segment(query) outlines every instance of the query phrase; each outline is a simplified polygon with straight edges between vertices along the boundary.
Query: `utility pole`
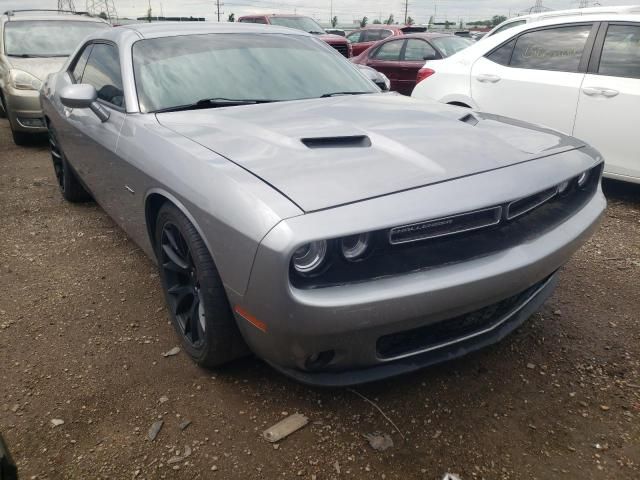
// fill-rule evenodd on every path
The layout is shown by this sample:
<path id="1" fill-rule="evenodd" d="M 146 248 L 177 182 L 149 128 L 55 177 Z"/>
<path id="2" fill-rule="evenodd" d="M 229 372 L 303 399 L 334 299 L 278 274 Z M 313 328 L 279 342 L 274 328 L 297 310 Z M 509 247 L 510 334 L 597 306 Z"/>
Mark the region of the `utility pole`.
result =
<path id="1" fill-rule="evenodd" d="M 409 0 L 405 0 L 405 6 L 404 21 L 405 25 L 407 24 L 408 12 L 408 6 Z"/>
<path id="2" fill-rule="evenodd" d="M 221 15 L 225 12 L 221 11 L 221 7 L 225 4 L 220 0 L 216 0 L 217 19 L 218 22 L 220 22 Z"/>

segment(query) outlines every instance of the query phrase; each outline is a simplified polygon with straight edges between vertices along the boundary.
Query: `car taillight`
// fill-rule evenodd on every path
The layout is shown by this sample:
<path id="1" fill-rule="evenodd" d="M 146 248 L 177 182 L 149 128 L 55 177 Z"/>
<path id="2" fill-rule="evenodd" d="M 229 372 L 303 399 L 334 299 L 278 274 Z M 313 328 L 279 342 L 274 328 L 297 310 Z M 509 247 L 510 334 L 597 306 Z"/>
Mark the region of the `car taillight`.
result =
<path id="1" fill-rule="evenodd" d="M 435 73 L 435 71 L 429 68 L 423 68 L 418 71 L 418 72 L 416 80 L 416 83 L 419 83 L 429 77 Z"/>

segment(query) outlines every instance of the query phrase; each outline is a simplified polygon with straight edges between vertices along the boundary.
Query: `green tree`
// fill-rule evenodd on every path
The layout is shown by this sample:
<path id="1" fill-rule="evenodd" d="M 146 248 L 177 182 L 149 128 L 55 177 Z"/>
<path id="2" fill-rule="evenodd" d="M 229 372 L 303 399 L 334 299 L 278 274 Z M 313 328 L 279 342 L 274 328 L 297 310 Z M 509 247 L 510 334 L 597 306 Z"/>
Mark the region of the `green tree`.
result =
<path id="1" fill-rule="evenodd" d="M 150 24 L 152 20 L 152 9 L 150 8 L 148 8 L 147 13 L 147 20 Z"/>
<path id="2" fill-rule="evenodd" d="M 385 24 L 390 25 L 394 24 L 395 23 L 394 16 L 393 14 L 390 14 L 388 18 L 385 22 Z"/>
<path id="3" fill-rule="evenodd" d="M 336 16 L 334 16 L 331 21 L 331 24 L 333 28 L 336 28 L 338 24 L 338 17 Z"/>
<path id="4" fill-rule="evenodd" d="M 464 27 L 464 24 L 462 19 L 460 19 L 459 24 L 459 28 L 461 31 Z"/>
<path id="5" fill-rule="evenodd" d="M 434 17 L 433 15 L 429 17 L 428 25 L 429 29 L 431 28 L 434 22 Z"/>
<path id="6" fill-rule="evenodd" d="M 491 20 L 491 26 L 496 26 L 506 20 L 507 20 L 507 17 L 502 15 L 494 15 Z"/>
<path id="7" fill-rule="evenodd" d="M 228 22 L 235 22 L 235 15 L 234 13 L 230 13 L 228 17 Z"/>
<path id="8" fill-rule="evenodd" d="M 360 27 L 362 28 L 366 27 L 368 20 L 368 18 L 369 17 L 365 16 L 361 19 L 360 23 Z"/>
<path id="9" fill-rule="evenodd" d="M 413 25 L 415 24 L 415 20 L 410 16 L 408 17 L 407 18 L 406 24 L 409 25 Z"/>
<path id="10" fill-rule="evenodd" d="M 376 24 L 381 24 L 382 22 L 378 19 L 373 19 L 375 20 L 371 23 Z"/>
<path id="11" fill-rule="evenodd" d="M 103 11 L 104 12 L 99 12 L 101 13 L 97 16 L 105 20 L 108 20 L 108 18 L 107 14 Z"/>

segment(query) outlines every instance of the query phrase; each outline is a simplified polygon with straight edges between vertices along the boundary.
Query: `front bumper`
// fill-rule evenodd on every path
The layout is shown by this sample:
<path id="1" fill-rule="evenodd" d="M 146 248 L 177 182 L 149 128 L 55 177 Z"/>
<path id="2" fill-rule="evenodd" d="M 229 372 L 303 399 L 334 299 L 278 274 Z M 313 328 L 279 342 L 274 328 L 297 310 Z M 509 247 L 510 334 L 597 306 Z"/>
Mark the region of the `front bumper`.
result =
<path id="1" fill-rule="evenodd" d="M 487 206 L 497 202 L 494 198 L 515 198 L 523 185 L 513 185 L 513 171 L 532 181 L 532 188 L 539 188 L 549 181 L 549 163 L 554 167 L 554 181 L 594 166 L 596 160 L 585 152 L 576 151 L 564 157 L 563 161 L 544 159 L 482 175 L 482 179 L 470 177 L 345 207 L 301 216 L 281 223 L 264 238 L 257 254 L 247 292 L 241 297 L 231 297 L 231 302 L 260 321 L 267 328 L 259 330 L 237 313 L 238 325 L 252 350 L 279 370 L 305 383 L 327 386 L 339 386 L 371 381 L 406 372 L 459 356 L 499 340 L 519 325 L 538 308 L 552 292 L 556 282 L 554 274 L 594 231 L 606 204 L 599 187 L 591 198 L 559 226 L 530 237 L 527 241 L 492 254 L 427 270 L 353 284 L 313 289 L 297 289 L 291 286 L 288 277 L 288 257 L 282 256 L 305 235 L 304 241 L 328 237 L 318 230 L 325 229 L 339 236 L 365 231 L 364 224 L 370 222 L 380 225 L 407 224 L 425 217 L 425 204 L 436 210 L 425 218 L 437 218 L 453 211 L 463 211 L 478 207 L 479 196 L 486 195 Z M 530 295 L 520 299 L 517 305 L 488 322 L 493 328 L 481 328 L 473 335 L 462 335 L 434 349 L 415 348 L 400 355 L 382 355 L 380 347 L 381 338 L 429 326 L 473 312 L 521 294 L 533 288 Z M 318 368 L 310 359 L 321 358 L 325 352 L 332 352 L 330 361 Z M 473 196 L 460 195 L 470 191 L 474 192 Z"/>
<path id="2" fill-rule="evenodd" d="M 42 133 L 47 131 L 38 91 L 30 90 L 21 90 L 9 88 L 5 93 L 5 99 L 7 110 L 7 116 L 11 124 L 12 129 L 17 132 L 32 133 Z"/>

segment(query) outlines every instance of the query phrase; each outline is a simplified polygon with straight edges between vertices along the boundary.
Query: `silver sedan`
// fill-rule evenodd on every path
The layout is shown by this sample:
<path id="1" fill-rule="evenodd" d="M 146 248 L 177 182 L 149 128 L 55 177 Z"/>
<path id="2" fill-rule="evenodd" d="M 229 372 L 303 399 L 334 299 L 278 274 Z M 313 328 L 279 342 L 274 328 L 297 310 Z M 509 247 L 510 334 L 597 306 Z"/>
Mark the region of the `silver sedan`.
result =
<path id="1" fill-rule="evenodd" d="M 93 36 L 77 49 L 60 73 L 49 76 L 42 90 L 42 103 L 49 129 L 53 164 L 63 196 L 70 201 L 96 200 L 158 264 L 169 310 L 185 349 L 200 366 L 215 367 L 252 351 L 285 374 L 307 383 L 330 386 L 360 383 L 403 373 L 464 354 L 501 339 L 528 318 L 548 298 L 557 282 L 557 271 L 591 234 L 606 204 L 599 186 L 603 161 L 598 153 L 578 140 L 541 127 L 450 106 L 382 93 L 349 62 L 310 34 L 277 27 L 253 25 L 147 24 L 112 29 Z"/>

